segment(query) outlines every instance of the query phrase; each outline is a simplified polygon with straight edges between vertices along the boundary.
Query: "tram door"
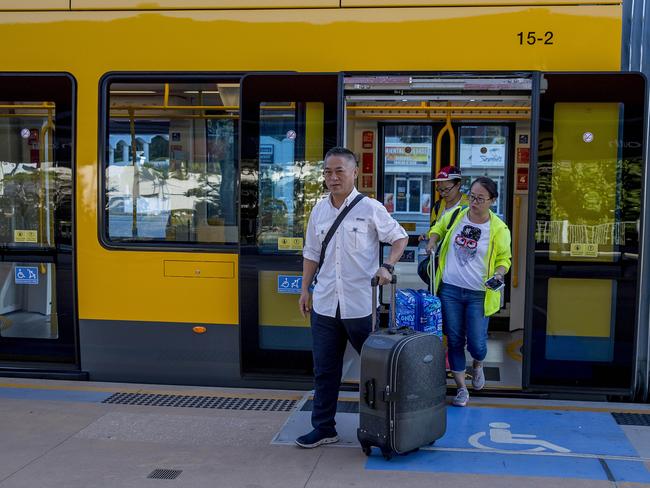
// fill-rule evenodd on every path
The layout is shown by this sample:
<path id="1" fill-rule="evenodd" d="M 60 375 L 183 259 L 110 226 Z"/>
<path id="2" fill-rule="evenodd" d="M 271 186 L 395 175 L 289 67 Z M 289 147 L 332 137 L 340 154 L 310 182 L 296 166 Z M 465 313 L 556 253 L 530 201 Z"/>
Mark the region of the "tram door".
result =
<path id="1" fill-rule="evenodd" d="M 72 214 L 74 189 L 72 165 L 73 107 L 74 82 L 68 75 L 19 75 L 9 74 L 0 77 L 0 367 L 56 368 L 77 363 L 73 292 L 73 235 Z"/>
<path id="2" fill-rule="evenodd" d="M 302 271 L 302 251 L 308 217 L 312 208 L 323 193 L 322 163 L 325 151 L 337 144 L 339 75 L 266 74 L 244 76 L 241 86 L 241 211 L 240 310 L 242 364 L 243 374 L 267 373 L 293 375 L 312 375 L 310 319 L 302 317 L 298 310 Z"/>
<path id="3" fill-rule="evenodd" d="M 432 207 L 439 196 L 435 194 L 435 186 L 432 182 L 436 172 L 435 141 L 441 128 L 441 124 L 419 123 L 386 123 L 380 125 L 380 174 L 384 176 L 380 180 L 379 193 L 388 211 L 409 233 L 409 245 L 396 269 L 400 280 L 400 288 L 423 288 L 424 283 L 417 274 L 417 263 L 425 257 L 418 254 L 418 236 L 425 234 L 430 229 L 430 216 Z M 479 176 L 490 176 L 497 184 L 499 197 L 492 210 L 506 223 L 511 224 L 510 200 L 513 144 L 514 124 L 500 123 L 457 123 L 453 125 L 453 132 L 458 135 L 457 152 L 458 156 L 453 165 L 460 167 L 463 175 L 461 190 L 466 193 L 472 180 Z M 449 163 L 449 149 L 446 143 L 441 151 L 440 168 Z M 384 259 L 389 255 L 390 247 L 384 246 Z M 482 150 L 488 155 L 483 157 Z M 509 299 L 508 292 L 505 301 Z"/>
<path id="4" fill-rule="evenodd" d="M 533 99 L 537 101 L 538 118 L 536 132 L 537 157 L 531 158 L 529 213 L 528 271 L 524 368 L 524 388 L 600 392 L 604 394 L 630 395 L 634 386 L 635 344 L 637 326 L 641 201 L 643 167 L 645 82 L 640 74 L 544 74 L 539 76 Z"/>

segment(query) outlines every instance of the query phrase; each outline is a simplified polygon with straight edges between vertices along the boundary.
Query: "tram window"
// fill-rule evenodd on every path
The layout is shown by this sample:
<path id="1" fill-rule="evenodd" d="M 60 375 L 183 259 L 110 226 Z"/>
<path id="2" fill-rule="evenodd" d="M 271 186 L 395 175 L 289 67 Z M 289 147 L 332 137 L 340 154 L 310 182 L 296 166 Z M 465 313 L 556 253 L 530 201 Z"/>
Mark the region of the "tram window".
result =
<path id="1" fill-rule="evenodd" d="M 421 124 L 397 124 L 395 125 L 386 125 L 383 130 L 384 159 L 385 163 L 384 184 L 384 204 L 389 212 L 394 213 L 394 217 L 401 222 L 415 223 L 417 232 L 425 232 L 429 226 L 431 174 L 433 138 L 431 125 Z"/>
<path id="2" fill-rule="evenodd" d="M 54 161 L 56 103 L 51 101 L 0 101 L 0 244 L 10 247 L 52 247 L 61 242 L 69 243 L 71 238 L 71 223 L 69 218 L 58 218 L 71 208 L 72 177 L 70 168 Z"/>
<path id="3" fill-rule="evenodd" d="M 135 242 L 236 244 L 238 240 L 237 187 L 237 140 L 239 85 L 213 82 L 197 83 L 144 82 L 140 83 L 109 83 L 108 90 L 109 107 L 104 179 L 105 217 L 104 229 L 108 240 L 115 243 Z"/>
<path id="4" fill-rule="evenodd" d="M 545 219 L 538 219 L 536 241 L 541 244 L 549 243 L 549 258 L 553 261 L 608 262 L 616 261 L 626 246 L 636 247 L 638 240 L 637 224 L 640 213 L 640 187 L 638 182 L 641 166 L 638 160 L 624 157 L 624 149 L 620 143 L 626 136 L 622 122 L 624 115 L 624 105 L 619 103 L 554 103 L 553 108 L 552 159 L 545 153 L 541 153 L 542 159 L 539 164 L 544 170 L 539 178 L 540 192 L 538 199 L 538 212 Z M 582 128 L 587 122 L 591 132 L 587 132 Z M 550 140 L 551 134 L 543 133 L 543 137 Z"/>
<path id="5" fill-rule="evenodd" d="M 308 218 L 312 208 L 323 194 L 323 183 L 324 179 L 322 171 L 323 134 L 313 128 L 321 126 L 324 114 L 324 104 L 320 102 L 262 102 L 260 106 L 260 143 L 259 147 L 260 171 L 259 215 L 257 232 L 259 249 L 263 253 L 274 253 L 278 251 L 280 239 L 292 238 L 290 247 L 291 252 L 300 251 Z M 303 137 L 299 129 L 308 126 Z"/>
<path id="6" fill-rule="evenodd" d="M 508 153 L 509 149 L 507 144 L 509 135 L 509 126 L 493 125 L 479 125 L 475 126 L 460 126 L 460 140 L 459 161 L 463 176 L 465 177 L 467 186 L 478 176 L 488 176 L 496 182 L 499 196 L 492 209 L 499 217 L 505 220 L 507 190 L 506 175 Z"/>

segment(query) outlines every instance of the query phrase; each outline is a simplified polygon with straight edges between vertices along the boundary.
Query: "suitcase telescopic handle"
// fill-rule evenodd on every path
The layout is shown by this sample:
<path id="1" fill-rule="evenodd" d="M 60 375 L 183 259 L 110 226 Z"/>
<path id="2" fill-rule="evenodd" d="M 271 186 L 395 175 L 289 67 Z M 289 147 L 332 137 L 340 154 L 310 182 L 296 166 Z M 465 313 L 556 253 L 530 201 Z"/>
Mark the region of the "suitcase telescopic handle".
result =
<path id="1" fill-rule="evenodd" d="M 378 319 L 378 311 L 377 302 L 379 279 L 376 275 L 371 279 L 372 295 L 372 311 L 371 315 L 372 319 L 372 333 L 377 329 Z M 396 292 L 397 275 L 392 273 L 391 280 L 390 314 L 391 320 L 390 318 L 389 328 L 396 328 L 396 319 L 395 296 Z"/>
<path id="2" fill-rule="evenodd" d="M 432 295 L 436 296 L 437 292 L 436 285 L 436 277 L 435 260 L 436 252 L 435 254 L 436 249 L 434 249 L 430 256 L 428 265 L 429 283 L 429 290 Z"/>

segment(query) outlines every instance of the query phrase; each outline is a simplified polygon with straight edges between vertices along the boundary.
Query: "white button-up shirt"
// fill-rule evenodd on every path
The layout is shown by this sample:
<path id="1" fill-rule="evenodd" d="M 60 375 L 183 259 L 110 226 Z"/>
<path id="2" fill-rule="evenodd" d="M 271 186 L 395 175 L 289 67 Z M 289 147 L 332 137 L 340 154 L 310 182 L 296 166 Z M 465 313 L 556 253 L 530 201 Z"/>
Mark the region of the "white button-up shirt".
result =
<path id="1" fill-rule="evenodd" d="M 335 318 L 337 306 L 340 306 L 340 316 L 344 319 L 366 317 L 372 313 L 372 293 L 370 283 L 379 266 L 379 242 L 391 243 L 408 236 L 405 230 L 389 214 L 383 205 L 375 199 L 367 197 L 361 200 L 345 217 L 327 246 L 323 264 L 317 276 L 317 283 L 313 292 L 313 309 L 318 314 Z M 320 258 L 321 244 L 337 216 L 359 193 L 355 187 L 338 210 L 334 207 L 329 197 L 319 201 L 312 210 L 307 229 L 303 257 L 318 263 Z"/>

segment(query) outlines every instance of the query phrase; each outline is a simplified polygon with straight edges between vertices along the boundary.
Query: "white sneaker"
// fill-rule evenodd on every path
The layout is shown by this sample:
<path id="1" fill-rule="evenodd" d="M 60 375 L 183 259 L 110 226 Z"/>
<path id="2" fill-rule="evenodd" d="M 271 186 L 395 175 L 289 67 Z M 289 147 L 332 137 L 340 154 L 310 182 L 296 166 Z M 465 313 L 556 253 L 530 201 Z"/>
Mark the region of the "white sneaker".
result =
<path id="1" fill-rule="evenodd" d="M 477 368 L 472 368 L 472 385 L 475 390 L 480 390 L 484 388 L 485 384 L 485 378 L 483 369 L 482 365 Z"/>
<path id="2" fill-rule="evenodd" d="M 469 394 L 467 388 L 459 388 L 455 397 L 452 403 L 455 406 L 463 407 L 466 406 L 469 400 Z"/>

